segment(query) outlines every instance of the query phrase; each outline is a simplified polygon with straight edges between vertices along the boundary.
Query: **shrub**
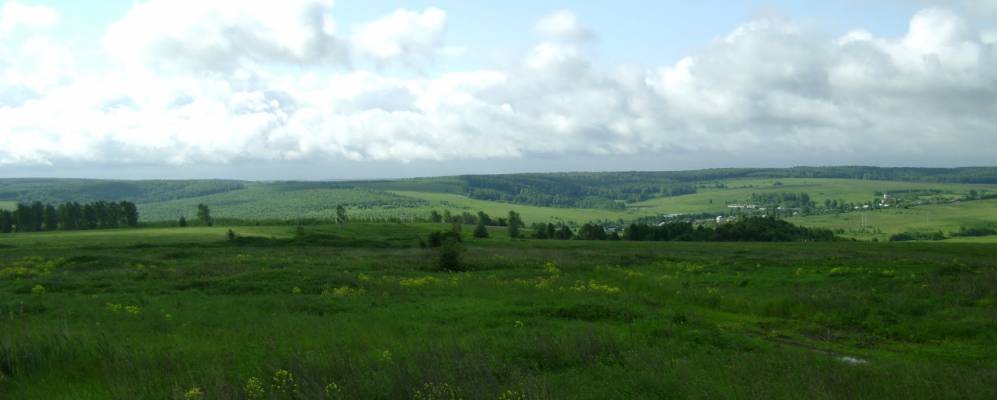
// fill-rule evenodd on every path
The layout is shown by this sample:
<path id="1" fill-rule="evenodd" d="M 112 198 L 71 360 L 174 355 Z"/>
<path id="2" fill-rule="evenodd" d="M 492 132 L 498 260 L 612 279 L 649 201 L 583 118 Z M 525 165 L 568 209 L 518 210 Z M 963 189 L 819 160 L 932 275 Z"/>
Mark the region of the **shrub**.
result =
<path id="1" fill-rule="evenodd" d="M 445 271 L 459 272 L 464 270 L 461 260 L 463 254 L 465 250 L 461 242 L 452 237 L 448 237 L 443 242 L 438 251 L 438 268 Z"/>
<path id="2" fill-rule="evenodd" d="M 938 232 L 903 232 L 890 236 L 889 240 L 893 242 L 912 241 L 924 240 L 935 241 L 940 241 L 946 239 L 945 235 L 940 231 Z"/>
<path id="3" fill-rule="evenodd" d="M 474 231 L 473 234 L 474 237 L 480 239 L 489 237 L 489 233 L 483 221 L 479 221 L 479 222 Z"/>
<path id="4" fill-rule="evenodd" d="M 452 239 L 459 243 L 462 243 L 462 239 L 459 233 L 454 231 L 440 231 L 429 234 L 428 239 L 428 246 L 432 248 L 438 248 L 442 246 L 446 240 Z"/>

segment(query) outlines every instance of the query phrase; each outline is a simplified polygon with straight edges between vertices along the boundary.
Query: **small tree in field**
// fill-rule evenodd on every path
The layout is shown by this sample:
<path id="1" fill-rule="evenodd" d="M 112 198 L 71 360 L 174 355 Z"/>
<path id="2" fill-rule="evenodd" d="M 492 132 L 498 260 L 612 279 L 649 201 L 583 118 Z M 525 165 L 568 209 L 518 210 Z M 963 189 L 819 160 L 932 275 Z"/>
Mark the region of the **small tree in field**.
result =
<path id="1" fill-rule="evenodd" d="M 198 220 L 205 226 L 213 226 L 213 219 L 210 212 L 210 208 L 206 205 L 202 203 L 198 205 L 197 216 Z"/>
<path id="2" fill-rule="evenodd" d="M 473 233 L 473 237 L 480 239 L 487 238 L 489 237 L 489 233 L 485 224 L 484 220 L 479 218 L 475 229 Z"/>
<path id="3" fill-rule="evenodd" d="M 188 223 L 185 217 L 181 216 L 179 220 L 179 227 L 187 227 L 188 225 Z"/>
<path id="4" fill-rule="evenodd" d="M 340 224 L 346 224 L 348 221 L 348 217 L 346 209 L 342 205 L 338 205 L 336 209 L 336 222 Z"/>
<path id="5" fill-rule="evenodd" d="M 521 236 L 520 229 L 523 225 L 523 221 L 518 213 L 514 211 L 510 211 L 508 221 L 508 230 L 510 238 L 518 238 Z"/>
<path id="6" fill-rule="evenodd" d="M 454 237 L 448 237 L 443 240 L 442 246 L 438 249 L 438 266 L 441 270 L 457 272 L 465 270 L 461 260 L 463 254 L 465 250 L 462 243 L 461 243 Z"/>

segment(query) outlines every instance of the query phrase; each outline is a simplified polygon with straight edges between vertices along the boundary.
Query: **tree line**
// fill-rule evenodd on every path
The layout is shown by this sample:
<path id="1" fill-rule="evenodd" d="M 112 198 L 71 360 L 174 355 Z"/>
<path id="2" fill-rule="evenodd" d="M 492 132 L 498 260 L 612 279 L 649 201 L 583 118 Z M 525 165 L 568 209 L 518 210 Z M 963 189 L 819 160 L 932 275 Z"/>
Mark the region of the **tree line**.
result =
<path id="1" fill-rule="evenodd" d="M 11 233 L 51 231 L 62 230 L 68 231 L 77 230 L 110 229 L 128 227 L 137 227 L 139 223 L 139 214 L 135 204 L 127 201 L 117 202 L 98 201 L 91 203 L 68 202 L 57 205 L 34 202 L 30 204 L 19 203 L 14 210 L 0 210 L 0 233 Z"/>
<path id="2" fill-rule="evenodd" d="M 569 240 L 573 239 L 584 240 L 664 241 L 731 242 L 753 241 L 758 242 L 830 241 L 838 240 L 833 232 L 826 229 L 799 227 L 783 220 L 770 217 L 747 217 L 735 222 L 713 226 L 695 225 L 690 222 L 670 222 L 655 225 L 635 222 L 623 229 L 622 233 L 615 231 L 608 231 L 602 226 L 592 223 L 588 223 L 580 227 L 576 232 L 566 225 L 542 224 L 535 224 L 533 237 L 537 239 Z"/>

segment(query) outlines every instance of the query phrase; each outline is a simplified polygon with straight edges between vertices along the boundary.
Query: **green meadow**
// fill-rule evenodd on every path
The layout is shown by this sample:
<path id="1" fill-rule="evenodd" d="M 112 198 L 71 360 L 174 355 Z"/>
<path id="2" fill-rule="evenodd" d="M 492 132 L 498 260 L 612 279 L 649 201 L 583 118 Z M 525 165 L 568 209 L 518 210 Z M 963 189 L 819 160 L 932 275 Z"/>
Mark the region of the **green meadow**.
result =
<path id="1" fill-rule="evenodd" d="M 726 186 L 722 188 L 711 188 L 707 185 L 695 194 L 672 197 L 662 197 L 630 205 L 629 207 L 657 213 L 685 213 L 726 212 L 728 203 L 743 203 L 750 199 L 752 194 L 781 193 L 808 193 L 813 200 L 819 204 L 827 200 L 841 200 L 852 203 L 864 203 L 877 198 L 876 192 L 887 193 L 908 190 L 941 190 L 949 195 L 964 194 L 970 190 L 987 191 L 997 191 L 997 185 L 984 185 L 880 181 L 848 179 L 785 178 L 787 179 L 740 179 L 716 181 Z"/>
<path id="2" fill-rule="evenodd" d="M 852 237 L 863 240 L 887 240 L 891 234 L 906 232 L 942 232 L 946 234 L 957 231 L 963 227 L 997 226 L 997 200 L 985 200 L 945 204 L 920 206 L 907 209 L 885 209 L 833 215 L 825 215 L 790 218 L 789 221 L 800 225 L 840 230 L 843 236 Z M 986 238 L 973 238 L 969 241 L 990 240 Z M 966 241 L 968 238 L 959 238 L 958 241 Z"/>
<path id="3" fill-rule="evenodd" d="M 435 251 L 418 245 L 428 233 L 450 227 L 432 224 L 355 224 L 337 226 L 176 228 L 0 235 L 0 399 L 640 399 L 678 398 L 871 399 L 988 399 L 997 397 L 997 322 L 997 246 L 984 243 L 654 243 L 510 240 L 502 228 L 491 229 L 491 239 L 472 239 L 464 226 L 463 273 L 438 271 Z M 238 238 L 226 239 L 229 228 Z"/>

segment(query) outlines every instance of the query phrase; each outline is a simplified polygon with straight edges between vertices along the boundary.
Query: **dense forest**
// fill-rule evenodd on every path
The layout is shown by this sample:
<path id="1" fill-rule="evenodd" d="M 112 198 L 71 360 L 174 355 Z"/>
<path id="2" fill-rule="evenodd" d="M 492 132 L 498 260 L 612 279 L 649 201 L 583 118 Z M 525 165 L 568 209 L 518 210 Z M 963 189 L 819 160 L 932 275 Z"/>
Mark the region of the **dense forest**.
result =
<path id="1" fill-rule="evenodd" d="M 109 202 L 99 201 L 92 203 L 82 204 L 74 202 L 64 203 L 57 206 L 38 202 L 30 204 L 18 204 L 15 210 L 0 210 L 0 233 L 14 233 L 67 230 L 111 229 L 125 227 L 137 227 L 139 223 L 139 215 L 136 205 L 130 202 Z"/>
<path id="2" fill-rule="evenodd" d="M 413 190 L 412 186 L 425 185 L 438 191 L 462 194 L 477 199 L 550 207 L 621 209 L 627 204 L 657 197 L 676 196 L 696 193 L 697 185 L 706 182 L 728 179 L 749 178 L 829 178 L 942 183 L 997 183 L 997 167 L 959 168 L 891 168 L 846 166 L 842 167 L 805 167 L 762 169 L 714 169 L 687 171 L 654 172 L 548 173 L 493 175 L 470 175 L 412 180 L 360 182 L 345 182 L 338 185 L 353 187 L 373 187 L 384 190 Z M 817 207 L 808 199 L 791 200 L 794 208 Z"/>

